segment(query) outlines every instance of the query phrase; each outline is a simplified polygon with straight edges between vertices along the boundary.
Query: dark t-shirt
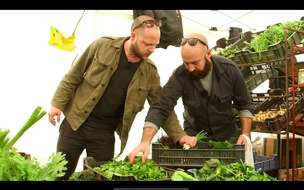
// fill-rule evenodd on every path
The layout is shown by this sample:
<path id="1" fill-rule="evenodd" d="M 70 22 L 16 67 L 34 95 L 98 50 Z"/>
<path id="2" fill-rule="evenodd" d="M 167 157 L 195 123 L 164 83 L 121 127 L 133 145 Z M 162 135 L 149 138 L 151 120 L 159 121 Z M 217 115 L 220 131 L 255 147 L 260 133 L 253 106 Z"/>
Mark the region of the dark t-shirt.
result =
<path id="1" fill-rule="evenodd" d="M 104 93 L 87 119 L 84 124 L 89 128 L 102 131 L 106 131 L 110 130 L 114 131 L 118 123 L 122 118 L 124 110 L 124 105 L 128 86 L 132 78 L 140 63 L 141 62 L 132 63 L 128 61 L 125 52 L 123 48 L 117 70 L 115 72 L 111 78 L 109 82 L 108 86 Z"/>

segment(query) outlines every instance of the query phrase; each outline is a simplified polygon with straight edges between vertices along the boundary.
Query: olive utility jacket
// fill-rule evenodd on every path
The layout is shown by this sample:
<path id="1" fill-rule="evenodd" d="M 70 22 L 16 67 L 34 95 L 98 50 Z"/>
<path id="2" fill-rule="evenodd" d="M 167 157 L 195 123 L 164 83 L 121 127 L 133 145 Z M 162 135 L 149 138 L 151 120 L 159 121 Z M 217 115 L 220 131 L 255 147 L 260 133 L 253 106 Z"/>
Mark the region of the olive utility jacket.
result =
<path id="1" fill-rule="evenodd" d="M 81 56 L 64 76 L 60 82 L 51 101 L 51 105 L 62 110 L 65 117 L 75 132 L 81 126 L 91 112 L 106 89 L 111 77 L 117 68 L 124 43 L 130 37 L 122 37 L 118 38 L 110 37 L 101 37 L 90 44 Z M 122 153 L 127 143 L 130 129 L 137 113 L 143 110 L 146 99 L 150 105 L 156 98 L 161 89 L 160 82 L 160 78 L 155 65 L 150 59 L 142 61 L 132 79 L 128 88 L 122 122 L 117 126 L 116 131 L 121 141 L 121 147 L 120 154 Z M 162 127 L 167 134 L 176 142 L 186 134 L 179 123 L 175 112 L 171 112 L 169 116 Z"/>

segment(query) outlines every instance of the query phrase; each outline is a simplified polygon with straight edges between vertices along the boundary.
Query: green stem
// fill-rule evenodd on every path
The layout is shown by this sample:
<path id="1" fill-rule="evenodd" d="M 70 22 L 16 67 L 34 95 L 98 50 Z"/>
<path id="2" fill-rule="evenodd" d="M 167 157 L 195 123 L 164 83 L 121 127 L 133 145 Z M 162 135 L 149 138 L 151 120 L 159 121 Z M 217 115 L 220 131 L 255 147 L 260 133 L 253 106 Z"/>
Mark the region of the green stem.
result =
<path id="1" fill-rule="evenodd" d="M 7 142 L 3 148 L 8 150 L 8 149 L 12 148 L 15 143 L 23 134 L 25 132 L 34 124 L 42 118 L 46 113 L 46 111 L 40 111 L 43 109 L 39 106 L 37 106 L 37 107 L 33 112 L 32 114 L 27 121 L 14 137 L 8 142 Z"/>

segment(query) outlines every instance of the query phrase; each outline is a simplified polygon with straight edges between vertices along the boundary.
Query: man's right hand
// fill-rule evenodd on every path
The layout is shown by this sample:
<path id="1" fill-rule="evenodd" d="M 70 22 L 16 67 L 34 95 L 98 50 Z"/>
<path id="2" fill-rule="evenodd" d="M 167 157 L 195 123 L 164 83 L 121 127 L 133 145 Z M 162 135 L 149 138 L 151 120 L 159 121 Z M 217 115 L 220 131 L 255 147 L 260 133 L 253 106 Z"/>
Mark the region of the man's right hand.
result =
<path id="1" fill-rule="evenodd" d="M 197 143 L 197 138 L 194 136 L 190 136 L 186 135 L 179 139 L 179 141 L 178 141 L 181 146 L 184 146 L 184 144 L 188 144 L 190 147 L 191 148 L 195 148 L 195 147 Z"/>
<path id="2" fill-rule="evenodd" d="M 49 120 L 51 123 L 52 124 L 55 126 L 56 124 L 55 116 L 56 116 L 57 122 L 58 123 L 60 122 L 60 118 L 61 114 L 62 111 L 59 109 L 53 106 L 52 105 L 48 113 L 49 119 Z"/>
<path id="3" fill-rule="evenodd" d="M 150 145 L 153 138 L 157 132 L 153 127 L 145 127 L 143 130 L 142 139 L 140 144 L 136 147 L 129 153 L 128 158 L 131 164 L 133 164 L 135 160 L 136 156 L 138 156 L 138 153 L 142 153 L 142 162 L 144 163 L 148 158 L 150 151 Z"/>
<path id="4" fill-rule="evenodd" d="M 138 153 L 142 153 L 142 162 L 144 163 L 148 158 L 150 151 L 150 143 L 141 142 L 137 147 L 136 147 L 129 153 L 128 158 L 131 164 L 133 164 L 135 160 L 136 156 L 138 156 Z"/>

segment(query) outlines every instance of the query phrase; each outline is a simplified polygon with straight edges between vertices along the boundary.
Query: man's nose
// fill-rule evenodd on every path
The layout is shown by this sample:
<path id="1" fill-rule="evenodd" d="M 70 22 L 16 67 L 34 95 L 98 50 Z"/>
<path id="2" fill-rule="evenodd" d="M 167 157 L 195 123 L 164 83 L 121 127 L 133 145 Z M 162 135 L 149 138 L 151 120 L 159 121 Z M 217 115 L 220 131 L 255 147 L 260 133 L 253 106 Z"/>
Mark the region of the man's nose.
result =
<path id="1" fill-rule="evenodd" d="M 195 70 L 195 66 L 191 64 L 189 64 L 188 67 L 188 71 L 191 72 Z"/>
<path id="2" fill-rule="evenodd" d="M 149 52 L 154 53 L 156 47 L 150 47 L 148 50 Z"/>

